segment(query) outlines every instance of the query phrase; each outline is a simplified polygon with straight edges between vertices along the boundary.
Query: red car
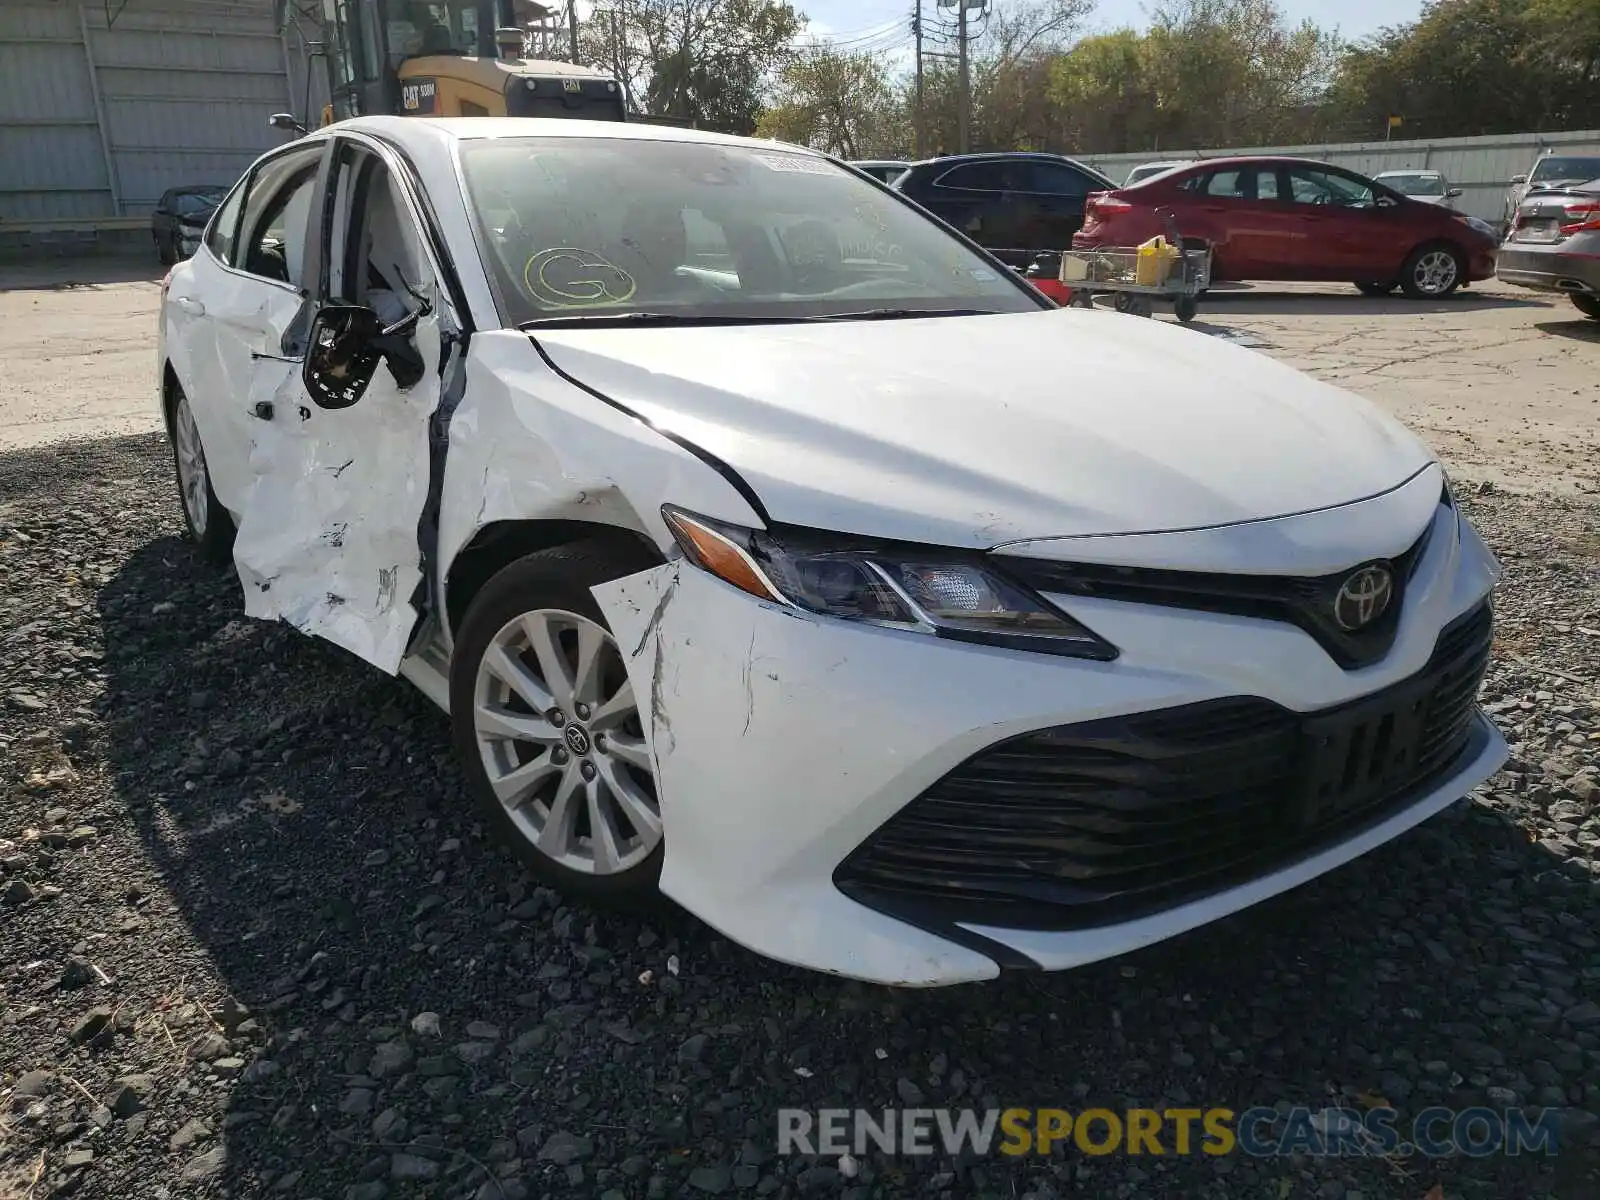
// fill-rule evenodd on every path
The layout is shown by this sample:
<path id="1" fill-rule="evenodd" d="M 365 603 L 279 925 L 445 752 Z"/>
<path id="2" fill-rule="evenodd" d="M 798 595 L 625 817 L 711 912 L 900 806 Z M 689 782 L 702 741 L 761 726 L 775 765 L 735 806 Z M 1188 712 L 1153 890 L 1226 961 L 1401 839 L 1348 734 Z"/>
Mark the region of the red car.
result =
<path id="1" fill-rule="evenodd" d="M 1386 294 L 1398 286 L 1413 298 L 1442 298 L 1468 282 L 1494 277 L 1497 239 L 1488 223 L 1409 198 L 1368 178 L 1342 168 L 1310 160 L 1284 157 L 1215 158 L 1173 169 L 1129 187 L 1089 195 L 1084 226 L 1073 238 L 1074 249 L 1136 245 L 1169 230 L 1160 214 L 1169 210 L 1186 244 L 1208 244 L 1213 252 L 1212 279 L 1350 281 L 1367 294 Z"/>

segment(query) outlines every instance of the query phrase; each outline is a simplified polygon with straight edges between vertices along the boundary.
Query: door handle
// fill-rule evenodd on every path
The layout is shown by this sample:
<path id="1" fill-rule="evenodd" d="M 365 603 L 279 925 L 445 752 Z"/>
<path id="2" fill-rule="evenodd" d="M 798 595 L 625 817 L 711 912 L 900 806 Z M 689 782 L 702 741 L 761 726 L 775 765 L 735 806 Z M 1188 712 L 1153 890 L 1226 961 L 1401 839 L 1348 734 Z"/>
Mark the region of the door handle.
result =
<path id="1" fill-rule="evenodd" d="M 175 297 L 174 302 L 181 311 L 192 316 L 204 316 L 206 311 L 204 304 L 197 300 L 187 297 Z"/>

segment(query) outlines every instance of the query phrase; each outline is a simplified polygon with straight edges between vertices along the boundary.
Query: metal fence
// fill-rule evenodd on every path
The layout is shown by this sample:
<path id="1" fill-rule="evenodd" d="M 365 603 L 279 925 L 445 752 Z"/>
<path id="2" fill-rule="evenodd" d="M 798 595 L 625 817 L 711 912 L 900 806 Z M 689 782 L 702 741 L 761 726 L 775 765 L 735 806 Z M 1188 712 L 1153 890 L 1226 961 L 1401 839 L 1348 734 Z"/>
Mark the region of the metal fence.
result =
<path id="1" fill-rule="evenodd" d="M 1513 175 L 1526 173 L 1547 148 L 1559 153 L 1600 154 L 1600 130 L 1553 133 L 1527 133 L 1466 138 L 1200 150 L 1170 150 L 1078 157 L 1120 183 L 1134 167 L 1148 162 L 1242 154 L 1278 154 L 1305 157 L 1341 165 L 1370 176 L 1384 171 L 1408 169 L 1437 169 L 1464 192 L 1455 204 L 1458 211 L 1493 221 L 1503 218 L 1506 193 Z"/>
<path id="2" fill-rule="evenodd" d="M 269 0 L 146 0 L 118 7 L 93 0 L 0 0 L 0 222 L 42 222 L 130 217 L 147 212 L 166 188 L 186 184 L 230 184 L 262 150 L 283 140 L 266 125 L 271 112 L 305 108 L 305 61 L 291 34 L 278 34 Z"/>

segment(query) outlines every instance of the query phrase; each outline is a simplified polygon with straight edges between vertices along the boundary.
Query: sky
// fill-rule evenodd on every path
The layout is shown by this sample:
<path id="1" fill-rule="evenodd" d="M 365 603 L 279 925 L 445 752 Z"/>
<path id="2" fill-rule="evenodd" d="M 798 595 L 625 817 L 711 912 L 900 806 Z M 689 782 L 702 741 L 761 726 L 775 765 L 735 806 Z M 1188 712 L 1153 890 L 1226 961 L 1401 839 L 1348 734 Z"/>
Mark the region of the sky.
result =
<path id="1" fill-rule="evenodd" d="M 895 49 L 898 41 L 910 42 L 909 19 L 913 0 L 794 0 L 795 6 L 808 16 L 812 33 L 835 37 L 848 47 Z M 1308 18 L 1327 28 L 1336 28 L 1348 39 L 1360 38 L 1382 27 L 1415 19 L 1421 8 L 1421 0 L 1277 0 L 1280 7 L 1293 22 Z M 1085 31 L 1146 26 L 1156 0 L 1099 0 Z M 935 0 L 924 0 L 926 21 L 933 22 Z M 1002 7 L 1008 0 L 992 0 Z"/>

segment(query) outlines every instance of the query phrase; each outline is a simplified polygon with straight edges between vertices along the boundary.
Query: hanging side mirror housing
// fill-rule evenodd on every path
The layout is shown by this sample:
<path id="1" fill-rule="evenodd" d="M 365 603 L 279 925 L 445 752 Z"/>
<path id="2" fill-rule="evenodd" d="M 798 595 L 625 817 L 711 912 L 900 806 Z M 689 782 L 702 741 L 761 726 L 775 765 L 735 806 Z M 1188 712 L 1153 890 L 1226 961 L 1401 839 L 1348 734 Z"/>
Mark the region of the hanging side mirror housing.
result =
<path id="1" fill-rule="evenodd" d="M 273 128 L 303 136 L 308 133 L 307 128 L 290 113 L 277 113 L 269 117 L 269 126 Z"/>
<path id="2" fill-rule="evenodd" d="M 368 307 L 329 305 L 316 315 L 303 368 L 303 381 L 311 398 L 320 408 L 334 410 L 348 408 L 358 402 L 370 383 L 384 355 L 375 343 L 384 331 L 376 313 Z"/>

